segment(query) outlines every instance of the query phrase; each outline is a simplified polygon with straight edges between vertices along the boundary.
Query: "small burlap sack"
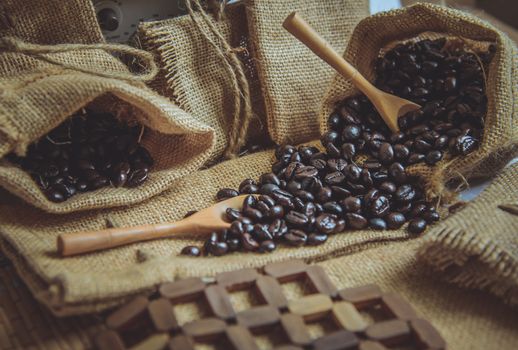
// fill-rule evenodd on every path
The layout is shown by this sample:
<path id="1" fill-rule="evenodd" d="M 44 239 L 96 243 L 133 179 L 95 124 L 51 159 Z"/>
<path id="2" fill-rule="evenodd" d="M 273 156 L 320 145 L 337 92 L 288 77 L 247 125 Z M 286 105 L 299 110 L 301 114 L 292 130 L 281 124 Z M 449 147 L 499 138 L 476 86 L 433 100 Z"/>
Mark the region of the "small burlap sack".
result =
<path id="1" fill-rule="evenodd" d="M 278 1 L 274 0 L 249 0 L 247 4 L 247 15 L 254 60 L 256 64 L 265 103 L 269 134 L 275 143 L 280 144 L 306 142 L 319 137 L 318 112 L 321 100 L 332 76 L 333 70 L 282 27 L 282 22 L 292 11 L 296 11 L 323 37 L 339 52 L 343 51 L 354 28 L 359 21 L 369 14 L 369 2 L 365 0 L 329 0 L 325 1 L 297 0 Z"/>
<path id="2" fill-rule="evenodd" d="M 128 46 L 104 44 L 91 2 L 76 0 L 64 2 L 39 0 L 35 1 L 9 1 L 3 5 L 5 24 L 12 24 L 2 28 L 0 36 L 0 185 L 35 206 L 49 212 L 58 213 L 136 203 L 159 193 L 171 185 L 174 180 L 198 168 L 207 160 L 214 143 L 214 131 L 208 126 L 201 123 L 163 97 L 158 95 L 145 85 L 143 81 L 152 78 L 156 70 L 152 55 Z M 9 151 L 23 156 L 28 145 L 50 131 L 68 117 L 88 104 L 111 110 L 123 118 L 138 121 L 147 128 L 142 142 L 151 153 L 156 162 L 149 179 L 144 185 L 136 189 L 113 188 L 107 187 L 94 192 L 77 195 L 62 203 L 57 204 L 49 201 L 29 175 L 3 158 Z M 134 56 L 149 66 L 142 74 L 132 74 L 121 61 L 107 52 L 113 51 Z"/>
<path id="3" fill-rule="evenodd" d="M 392 243 L 346 256 L 327 260 L 316 263 L 323 267 L 338 288 L 344 288 L 376 283 L 384 291 L 397 293 L 413 305 L 419 316 L 429 320 L 439 331 L 447 343 L 447 349 L 491 350 L 512 349 L 518 348 L 518 334 L 515 327 L 518 322 L 518 314 L 492 295 L 473 290 L 467 291 L 447 284 L 434 275 L 429 274 L 429 270 L 415 258 L 423 239 L 417 239 L 399 243 Z M 55 317 L 37 303 L 15 275 L 11 268 L 0 264 L 0 284 L 5 292 L 0 295 L 0 335 L 0 346 L 6 350 L 36 347 L 43 350 L 68 349 L 92 349 L 94 337 L 102 328 L 102 321 L 106 315 L 89 315 L 60 318 Z M 190 307 L 185 306 L 175 308 L 175 314 L 180 323 L 193 319 L 197 313 L 194 306 Z M 249 306 L 248 293 L 234 293 L 232 297 L 232 302 L 238 311 Z M 288 296 L 298 296 L 298 286 L 294 284 L 285 284 L 283 289 Z M 310 326 L 311 333 L 315 336 L 322 334 L 323 330 L 316 322 Z M 200 349 L 213 349 L 214 346 L 197 344 Z M 258 336 L 254 339 L 259 343 L 267 337 Z M 262 345 L 261 349 L 269 348 Z"/>
<path id="4" fill-rule="evenodd" d="M 235 155 L 244 144 L 251 139 L 256 142 L 265 140 L 266 131 L 263 125 L 264 107 L 254 66 L 250 58 L 246 17 L 243 4 L 229 5 L 218 16 L 204 11 L 198 0 L 187 0 L 186 4 L 190 14 L 176 18 L 153 22 L 146 22 L 139 25 L 138 38 L 141 44 L 146 50 L 154 53 L 161 69 L 157 77 L 149 85 L 158 92 L 174 101 L 178 106 L 198 120 L 212 127 L 216 133 L 216 144 L 210 159 L 215 160 L 222 156 L 229 158 Z"/>
<path id="5" fill-rule="evenodd" d="M 255 178 L 270 169 L 274 156 L 271 150 L 220 163 L 209 169 L 196 172 L 175 181 L 169 190 L 144 202 L 128 207 L 50 216 L 8 195 L 0 206 L 0 247 L 13 260 L 20 275 L 26 282 L 36 297 L 59 315 L 100 310 L 129 298 L 136 293 L 148 290 L 159 283 L 180 277 L 191 276 L 205 276 L 242 267 L 260 266 L 272 261 L 278 261 L 294 258 L 324 259 L 361 250 L 390 241 L 408 239 L 408 235 L 405 229 L 385 231 L 363 230 L 334 235 L 324 245 L 316 247 L 292 248 L 282 244 L 273 254 L 247 253 L 236 253 L 221 257 L 212 257 L 195 258 L 177 255 L 185 245 L 202 245 L 204 237 L 180 237 L 140 243 L 96 253 L 61 259 L 56 253 L 56 239 L 59 234 L 106 228 L 107 223 L 117 226 L 129 226 L 150 223 L 168 222 L 180 219 L 190 210 L 197 210 L 214 204 L 215 194 L 222 187 L 238 187 L 241 180 L 248 177 Z"/>
<path id="6" fill-rule="evenodd" d="M 487 109 L 484 132 L 478 149 L 465 157 L 453 159 L 447 154 L 442 161 L 431 167 L 424 164 L 413 165 L 407 169 L 412 173 L 419 174 L 423 178 L 429 198 L 440 196 L 446 201 L 453 196 L 444 187 L 451 179 L 465 179 L 477 176 L 486 177 L 493 175 L 496 169 L 503 167 L 511 156 L 517 153 L 516 143 L 518 142 L 518 101 L 516 93 L 516 81 L 518 81 L 518 52 L 516 47 L 508 37 L 490 24 L 464 12 L 441 6 L 421 3 L 414 6 L 373 15 L 361 21 L 355 29 L 343 56 L 368 79 L 373 81 L 375 60 L 383 50 L 392 47 L 399 42 L 444 36 L 462 39 L 475 50 L 489 42 L 496 43 L 496 52 L 485 74 L 486 79 Z M 327 130 L 327 119 L 338 103 L 347 97 L 358 93 L 349 80 L 335 74 L 323 102 L 320 114 L 320 128 L 323 132 Z M 492 166 L 488 167 L 487 160 Z"/>
<path id="7" fill-rule="evenodd" d="M 443 279 L 463 287 L 488 290 L 513 305 L 518 305 L 518 163 L 504 170 L 481 195 L 467 205 L 459 212 L 447 220 L 440 223 L 428 232 L 420 252 L 420 257 L 437 271 Z"/>

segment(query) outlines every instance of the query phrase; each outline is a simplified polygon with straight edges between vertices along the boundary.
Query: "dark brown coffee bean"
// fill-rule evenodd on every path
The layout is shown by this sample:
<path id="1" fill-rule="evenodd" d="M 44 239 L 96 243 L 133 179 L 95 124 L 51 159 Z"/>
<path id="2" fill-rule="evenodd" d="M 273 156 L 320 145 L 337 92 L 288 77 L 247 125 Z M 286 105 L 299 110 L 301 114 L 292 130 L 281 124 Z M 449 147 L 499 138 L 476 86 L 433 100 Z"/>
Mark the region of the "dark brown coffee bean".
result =
<path id="1" fill-rule="evenodd" d="M 237 210 L 233 208 L 227 208 L 226 211 L 226 216 L 228 220 L 228 221 L 233 222 L 231 221 L 237 220 L 242 217 L 242 214 Z"/>
<path id="2" fill-rule="evenodd" d="M 201 251 L 198 247 L 194 246 L 186 246 L 181 250 L 181 254 L 183 255 L 192 256 L 199 256 L 201 255 Z"/>
<path id="3" fill-rule="evenodd" d="M 283 236 L 288 232 L 288 228 L 284 220 L 278 219 L 276 219 L 269 225 L 268 230 L 273 237 L 275 238 L 279 238 Z"/>
<path id="4" fill-rule="evenodd" d="M 304 178 L 317 176 L 318 174 L 318 169 L 312 166 L 303 166 L 298 168 L 295 172 L 295 178 L 296 180 L 300 180 Z"/>
<path id="5" fill-rule="evenodd" d="M 261 243 L 259 247 L 259 252 L 273 252 L 276 248 L 277 247 L 274 241 L 272 240 L 268 240 L 261 242 Z"/>
<path id="6" fill-rule="evenodd" d="M 335 232 L 337 224 L 335 219 L 333 216 L 326 214 L 321 214 L 323 215 L 319 215 L 316 219 L 316 228 L 320 233 L 329 234 Z"/>
<path id="7" fill-rule="evenodd" d="M 326 184 L 333 185 L 338 185 L 344 182 L 345 180 L 345 176 L 342 172 L 338 171 L 337 171 L 330 173 L 325 176 L 325 180 Z"/>
<path id="8" fill-rule="evenodd" d="M 427 224 L 426 220 L 420 218 L 416 218 L 414 219 L 413 219 L 409 222 L 408 229 L 410 233 L 417 234 L 424 232 L 426 230 Z"/>
<path id="9" fill-rule="evenodd" d="M 239 192 L 242 194 L 254 194 L 259 193 L 260 189 L 259 186 L 258 186 L 254 184 L 247 184 L 240 188 Z"/>
<path id="10" fill-rule="evenodd" d="M 272 240 L 273 238 L 271 234 L 268 229 L 268 225 L 266 224 L 255 224 L 253 227 L 253 237 L 256 241 L 261 242 L 267 240 Z"/>
<path id="11" fill-rule="evenodd" d="M 224 189 L 219 190 L 216 195 L 216 199 L 219 201 L 221 201 L 230 198 L 235 197 L 239 195 L 239 192 L 233 189 L 228 188 L 224 188 Z"/>
<path id="12" fill-rule="evenodd" d="M 274 206 L 270 208 L 267 216 L 272 219 L 281 218 L 284 216 L 285 212 L 283 207 L 279 205 L 274 205 Z"/>
<path id="13" fill-rule="evenodd" d="M 350 125 L 345 126 L 342 133 L 342 139 L 345 141 L 354 141 L 358 139 L 360 137 L 361 133 L 361 127 L 358 125 L 354 124 L 350 124 Z"/>
<path id="14" fill-rule="evenodd" d="M 399 201 L 407 203 L 407 202 L 411 202 L 416 196 L 416 192 L 413 186 L 405 184 L 398 187 L 395 193 L 394 194 L 395 199 Z"/>
<path id="15" fill-rule="evenodd" d="M 207 246 L 207 250 L 209 254 L 211 254 L 215 256 L 221 256 L 227 254 L 228 250 L 228 246 L 226 242 L 210 242 Z"/>
<path id="16" fill-rule="evenodd" d="M 333 143 L 337 142 L 340 136 L 336 131 L 332 130 L 330 130 L 323 134 L 321 138 L 321 142 L 324 146 L 325 145 L 329 143 Z"/>
<path id="17" fill-rule="evenodd" d="M 264 185 L 265 184 L 273 184 L 279 186 L 280 184 L 280 179 L 273 173 L 265 173 L 267 174 L 262 174 L 260 177 L 259 182 Z"/>
<path id="18" fill-rule="evenodd" d="M 391 229 L 397 229 L 401 227 L 405 222 L 406 220 L 404 215 L 398 212 L 394 212 L 390 213 L 384 218 L 386 222 L 388 227 Z"/>
<path id="19" fill-rule="evenodd" d="M 326 151 L 330 157 L 339 157 L 340 155 L 340 149 L 336 147 L 333 143 L 329 143 L 325 145 Z"/>
<path id="20" fill-rule="evenodd" d="M 328 235 L 320 233 L 312 233 L 308 235 L 306 243 L 308 245 L 317 246 L 315 245 L 320 245 L 326 242 L 328 238 Z"/>
<path id="21" fill-rule="evenodd" d="M 381 162 L 382 163 L 386 165 L 391 163 L 394 159 L 394 150 L 391 144 L 387 142 L 383 142 L 380 147 L 379 150 L 379 157 L 378 157 Z"/>
<path id="22" fill-rule="evenodd" d="M 249 233 L 245 233 L 242 235 L 241 244 L 242 246 L 245 250 L 250 251 L 254 251 L 258 249 L 259 249 L 259 243 L 255 240 L 253 239 L 251 234 Z"/>
<path id="23" fill-rule="evenodd" d="M 369 227 L 376 230 L 383 230 L 387 229 L 387 225 L 385 221 L 381 218 L 373 218 L 369 220 Z"/>
<path id="24" fill-rule="evenodd" d="M 301 228 L 305 226 L 308 222 L 308 220 L 309 220 L 307 216 L 299 212 L 295 211 L 290 211 L 285 217 L 286 222 L 291 225 Z"/>
<path id="25" fill-rule="evenodd" d="M 341 147 L 341 154 L 343 158 L 350 161 L 353 160 L 356 155 L 356 148 L 354 144 L 352 143 L 344 143 Z"/>
<path id="26" fill-rule="evenodd" d="M 340 202 L 341 206 L 342 204 L 343 210 L 347 213 L 359 213 L 361 209 L 362 205 L 362 203 L 361 199 L 357 197 L 352 196 L 347 198 Z"/>
<path id="27" fill-rule="evenodd" d="M 428 210 L 430 211 L 426 211 L 422 214 L 422 218 L 425 219 L 428 224 L 434 223 L 440 219 L 440 215 L 434 210 Z"/>
<path id="28" fill-rule="evenodd" d="M 129 178 L 127 182 L 126 183 L 126 187 L 136 187 L 143 183 L 147 178 L 147 173 L 141 173 L 136 171 L 131 173 Z M 89 188 L 93 190 L 101 188 L 106 186 L 109 184 L 109 180 L 105 177 L 104 176 L 100 176 L 92 180 L 89 184 Z"/>
<path id="29" fill-rule="evenodd" d="M 443 158 L 443 154 L 441 151 L 435 150 L 434 151 L 430 151 L 426 156 L 425 160 L 427 165 L 433 166 Z"/>
<path id="30" fill-rule="evenodd" d="M 409 149 L 403 145 L 401 144 L 397 144 L 393 146 L 394 152 L 394 157 L 398 160 L 403 161 L 407 159 L 410 153 Z"/>
<path id="31" fill-rule="evenodd" d="M 371 215 L 375 217 L 382 217 L 388 213 L 390 209 L 390 203 L 388 199 L 384 196 L 380 196 L 365 204 L 367 204 L 368 205 L 368 209 Z"/>
<path id="32" fill-rule="evenodd" d="M 257 185 L 257 183 L 252 179 L 249 178 L 244 180 L 240 183 L 238 190 L 239 188 L 239 192 L 242 192 L 243 194 L 243 188 L 250 185 Z"/>
<path id="33" fill-rule="evenodd" d="M 230 231 L 235 237 L 239 237 L 243 235 L 245 233 L 244 224 L 240 221 L 233 221 L 230 227 Z"/>
<path id="34" fill-rule="evenodd" d="M 284 236 L 285 241 L 290 245 L 295 246 L 300 246 L 305 244 L 307 240 L 307 236 L 305 232 L 304 231 L 292 229 L 287 232 Z"/>
<path id="35" fill-rule="evenodd" d="M 261 221 L 263 218 L 263 214 L 259 210 L 254 208 L 248 207 L 243 210 L 243 214 L 248 217 L 254 221 Z"/>
<path id="36" fill-rule="evenodd" d="M 379 185 L 378 189 L 387 193 L 392 194 L 396 191 L 396 185 L 392 182 L 388 181 L 384 181 Z"/>
<path id="37" fill-rule="evenodd" d="M 348 164 L 344 170 L 344 174 L 346 175 L 349 180 L 356 181 L 360 179 L 361 172 L 361 168 L 354 164 Z"/>
<path id="38" fill-rule="evenodd" d="M 451 152 L 456 155 L 466 155 L 474 151 L 478 146 L 478 140 L 468 135 L 461 135 L 454 139 L 452 139 L 453 143 L 453 146 L 449 148 Z"/>
<path id="39" fill-rule="evenodd" d="M 327 161 L 327 166 L 330 170 L 331 171 L 341 171 L 347 166 L 347 162 L 345 159 L 339 158 L 332 158 Z"/>
<path id="40" fill-rule="evenodd" d="M 363 168 L 374 171 L 379 170 L 382 168 L 382 164 L 380 162 L 375 159 L 368 159 L 362 164 Z"/>
<path id="41" fill-rule="evenodd" d="M 337 200 L 343 199 L 351 195 L 351 192 L 345 188 L 340 186 L 331 186 L 332 193 L 332 197 Z"/>
<path id="42" fill-rule="evenodd" d="M 411 153 L 409 157 L 408 158 L 407 162 L 409 165 L 419 163 L 425 160 L 425 156 L 424 154 L 416 153 Z"/>
<path id="43" fill-rule="evenodd" d="M 396 183 L 401 184 L 406 182 L 407 178 L 405 169 L 400 163 L 396 162 L 391 165 L 390 166 L 388 170 L 390 176 Z"/>
<path id="44" fill-rule="evenodd" d="M 362 229 L 366 227 L 367 227 L 368 223 L 366 218 L 359 214 L 353 213 L 348 213 L 345 215 L 348 225 L 353 229 Z"/>
<path id="45" fill-rule="evenodd" d="M 58 203 L 66 200 L 66 196 L 61 192 L 60 191 L 53 188 L 51 188 L 46 192 L 46 196 L 50 201 Z"/>

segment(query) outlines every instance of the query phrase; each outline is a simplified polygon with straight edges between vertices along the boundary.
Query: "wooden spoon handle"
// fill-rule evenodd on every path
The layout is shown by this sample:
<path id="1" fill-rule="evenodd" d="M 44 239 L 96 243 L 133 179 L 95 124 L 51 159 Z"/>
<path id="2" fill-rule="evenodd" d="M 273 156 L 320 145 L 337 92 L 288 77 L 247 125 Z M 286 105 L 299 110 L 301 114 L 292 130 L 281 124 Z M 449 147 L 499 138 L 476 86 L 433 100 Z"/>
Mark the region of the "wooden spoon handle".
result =
<path id="1" fill-rule="evenodd" d="M 350 64 L 332 48 L 330 44 L 324 39 L 301 17 L 295 12 L 293 12 L 284 20 L 283 27 L 314 52 L 318 56 L 346 78 L 350 78 L 357 88 L 367 95 L 376 90 L 376 88 L 366 79 Z"/>
<path id="2" fill-rule="evenodd" d="M 173 234 L 188 233 L 198 233 L 198 226 L 191 222 L 183 220 L 175 223 L 136 226 L 132 227 L 116 228 L 94 231 L 65 234 L 60 235 L 57 240 L 58 253 L 64 256 L 68 256 L 116 247 L 131 243 L 165 237 Z"/>

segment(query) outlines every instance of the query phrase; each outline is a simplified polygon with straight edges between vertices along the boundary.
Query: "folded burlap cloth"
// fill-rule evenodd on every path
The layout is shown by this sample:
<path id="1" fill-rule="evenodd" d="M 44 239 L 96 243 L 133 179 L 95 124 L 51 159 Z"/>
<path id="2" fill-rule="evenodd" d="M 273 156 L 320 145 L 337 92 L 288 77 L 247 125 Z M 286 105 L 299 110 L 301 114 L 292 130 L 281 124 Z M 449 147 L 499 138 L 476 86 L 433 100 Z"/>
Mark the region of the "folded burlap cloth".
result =
<path id="1" fill-rule="evenodd" d="M 499 175 L 479 196 L 454 215 L 435 226 L 426 234 L 426 238 L 419 252 L 419 257 L 440 273 L 441 278 L 463 287 L 487 290 L 500 297 L 506 302 L 513 305 L 518 305 L 518 162 L 503 170 Z"/>

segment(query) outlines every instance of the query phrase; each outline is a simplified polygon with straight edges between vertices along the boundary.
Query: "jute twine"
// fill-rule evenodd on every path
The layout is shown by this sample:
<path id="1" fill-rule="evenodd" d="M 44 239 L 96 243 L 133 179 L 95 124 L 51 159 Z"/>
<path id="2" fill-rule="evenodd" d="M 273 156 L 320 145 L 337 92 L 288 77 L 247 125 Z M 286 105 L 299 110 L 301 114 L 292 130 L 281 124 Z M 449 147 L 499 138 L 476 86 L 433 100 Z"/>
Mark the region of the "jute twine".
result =
<path id="1" fill-rule="evenodd" d="M 234 106 L 232 126 L 229 131 L 229 140 L 228 145 L 223 155 L 227 159 L 233 158 L 237 156 L 241 148 L 245 143 L 249 125 L 253 115 L 248 81 L 240 61 L 236 54 L 236 50 L 232 48 L 216 27 L 198 0 L 186 0 L 185 3 L 189 14 L 196 27 L 207 41 L 215 50 L 230 78 L 234 95 Z M 220 6 L 217 18 L 221 18 L 226 2 L 224 1 Z M 192 4 L 201 16 L 199 17 L 195 16 Z M 205 23 L 209 30 L 208 32 L 202 25 L 201 20 Z"/>
<path id="2" fill-rule="evenodd" d="M 46 62 L 63 68 L 107 78 L 112 78 L 130 81 L 148 81 L 154 78 L 159 70 L 154 60 L 153 54 L 127 45 L 102 43 L 94 44 L 69 44 L 47 45 L 42 45 L 26 42 L 19 38 L 7 36 L 0 39 L 0 54 L 4 51 L 23 54 L 30 55 Z M 45 54 L 64 53 L 85 50 L 100 50 L 111 52 L 115 52 L 133 56 L 141 60 L 142 64 L 146 67 L 145 71 L 139 74 L 124 71 L 107 73 L 99 70 L 88 69 L 64 62 L 65 61 L 59 61 Z"/>

